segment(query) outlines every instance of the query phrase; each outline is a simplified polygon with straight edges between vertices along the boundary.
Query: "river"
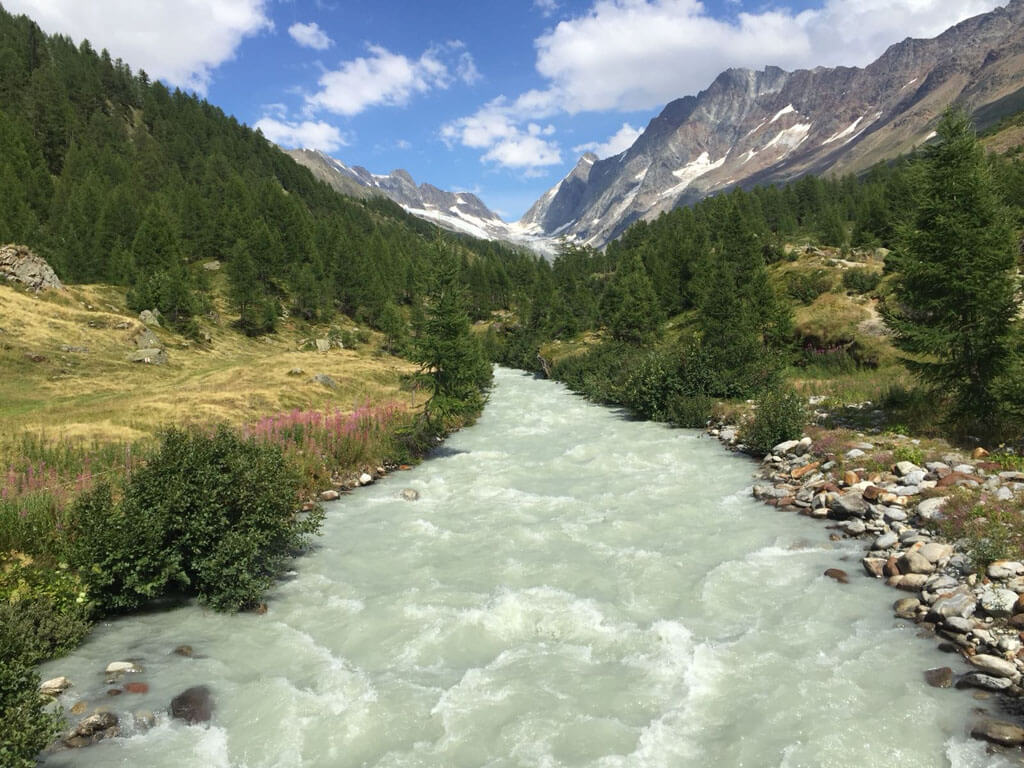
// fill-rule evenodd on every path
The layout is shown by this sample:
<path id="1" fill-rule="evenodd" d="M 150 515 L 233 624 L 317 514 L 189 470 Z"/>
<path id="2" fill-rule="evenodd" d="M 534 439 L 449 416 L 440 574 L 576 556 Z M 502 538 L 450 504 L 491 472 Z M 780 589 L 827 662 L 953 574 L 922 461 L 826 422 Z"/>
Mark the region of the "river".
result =
<path id="1" fill-rule="evenodd" d="M 268 598 L 268 613 L 227 616 L 192 607 L 105 622 L 73 656 L 46 664 L 43 676 L 68 675 L 76 685 L 63 698 L 68 707 L 80 697 L 119 712 L 131 736 L 47 757 L 47 766 L 244 767 L 637 767 L 965 767 L 998 764 L 965 735 L 974 701 L 968 693 L 928 688 L 921 679 L 924 668 L 958 663 L 891 615 L 890 603 L 900 595 L 860 575 L 860 543 L 829 541 L 825 525 L 759 505 L 749 495 L 754 464 L 695 432 L 633 421 L 584 401 L 558 385 L 499 368 L 492 398 L 478 424 L 452 436 L 432 459 L 327 505 L 323 536 Z M 211 725 L 188 727 L 165 715 L 170 697 L 197 683 L 211 687 L 217 705 Z M 139 660 L 149 692 L 108 698 L 102 675 L 108 661 Z M 131 712 L 155 711 L 157 726 L 133 731 Z M 851 572 L 851 583 L 843 586 L 821 574 L 837 564 Z M 194 648 L 192 659 L 171 653 L 181 643 Z M 419 501 L 402 500 L 404 487 L 419 491 Z"/>

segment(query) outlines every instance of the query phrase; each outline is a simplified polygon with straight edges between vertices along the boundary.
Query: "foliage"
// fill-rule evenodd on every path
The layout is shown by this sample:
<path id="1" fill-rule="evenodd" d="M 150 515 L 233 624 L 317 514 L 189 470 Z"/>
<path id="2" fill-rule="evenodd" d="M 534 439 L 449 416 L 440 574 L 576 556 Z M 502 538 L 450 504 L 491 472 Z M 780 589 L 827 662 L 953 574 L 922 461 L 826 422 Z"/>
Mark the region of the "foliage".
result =
<path id="1" fill-rule="evenodd" d="M 924 460 L 924 452 L 920 447 L 912 444 L 903 444 L 894 448 L 893 452 L 894 462 L 908 461 L 918 466 L 923 466 Z"/>
<path id="2" fill-rule="evenodd" d="M 333 475 L 341 469 L 375 466 L 390 460 L 400 463 L 411 460 L 399 438 L 414 420 L 413 414 L 396 403 L 377 406 L 362 405 L 350 413 L 338 411 L 293 411 L 265 418 L 243 429 L 243 435 L 278 446 L 291 464 L 299 470 L 305 494 L 312 495 L 330 483 Z"/>
<path id="3" fill-rule="evenodd" d="M 428 421 L 444 421 L 452 417 L 472 417 L 483 407 L 485 390 L 489 387 L 492 379 L 492 368 L 484 356 L 479 340 L 471 331 L 464 289 L 460 285 L 457 264 L 452 253 L 442 250 L 438 253 L 431 287 L 427 296 L 426 316 L 416 341 L 412 357 L 421 365 L 421 372 L 431 388 L 431 396 L 424 409 Z"/>
<path id="4" fill-rule="evenodd" d="M 869 294 L 875 290 L 881 282 L 882 277 L 881 273 L 865 268 L 852 268 L 843 272 L 842 279 L 842 284 L 845 289 L 850 292 L 860 294 Z"/>
<path id="5" fill-rule="evenodd" d="M 45 709 L 45 700 L 38 694 L 39 678 L 31 663 L 15 656 L 10 656 L 0 653 L 0 712 L 4 713 L 0 721 L 0 764 L 8 768 L 35 768 L 39 754 L 59 732 L 62 722 L 61 716 Z M 0 627 L 0 633 L 7 633 Z"/>
<path id="6" fill-rule="evenodd" d="M 777 444 L 784 441 L 799 438 L 807 422 L 806 406 L 802 397 L 790 386 L 768 389 L 757 399 L 754 418 L 742 427 L 741 438 L 745 444 L 759 454 L 766 454 Z"/>
<path id="7" fill-rule="evenodd" d="M 790 298 L 803 304 L 811 304 L 818 296 L 832 289 L 832 278 L 829 273 L 820 269 L 812 272 L 800 271 L 792 271 L 785 274 L 785 286 L 786 292 Z"/>
<path id="8" fill-rule="evenodd" d="M 897 347 L 910 354 L 906 364 L 927 383 L 950 395 L 951 415 L 957 423 L 991 429 L 996 407 L 995 383 L 1010 363 L 1010 335 L 1018 304 L 1013 273 L 1016 253 L 1015 242 L 1007 210 L 999 200 L 983 150 L 965 113 L 948 109 L 937 128 L 938 141 L 925 149 L 922 198 L 913 226 L 902 231 L 891 263 L 896 272 L 892 300 L 883 311 Z"/>
<path id="9" fill-rule="evenodd" d="M 219 610 L 237 610 L 255 603 L 278 575 L 287 559 L 319 526 L 322 513 L 316 510 L 304 518 L 296 515 L 300 479 L 277 445 L 240 437 L 224 426 L 210 434 L 188 433 L 173 428 L 164 434 L 158 452 L 126 482 L 122 497 L 115 501 L 109 485 L 105 484 L 82 496 L 75 505 L 75 526 L 71 538 L 71 556 L 88 583 L 90 597 L 104 611 L 130 610 L 177 587 Z"/>
<path id="10" fill-rule="evenodd" d="M 958 489 L 943 506 L 939 526 L 940 532 L 949 540 L 962 540 L 975 568 L 981 573 L 993 561 L 1001 559 L 1020 559 L 1024 554 L 1024 518 L 1020 513 L 1022 499 L 1018 497 L 1004 501 L 987 494 Z"/>

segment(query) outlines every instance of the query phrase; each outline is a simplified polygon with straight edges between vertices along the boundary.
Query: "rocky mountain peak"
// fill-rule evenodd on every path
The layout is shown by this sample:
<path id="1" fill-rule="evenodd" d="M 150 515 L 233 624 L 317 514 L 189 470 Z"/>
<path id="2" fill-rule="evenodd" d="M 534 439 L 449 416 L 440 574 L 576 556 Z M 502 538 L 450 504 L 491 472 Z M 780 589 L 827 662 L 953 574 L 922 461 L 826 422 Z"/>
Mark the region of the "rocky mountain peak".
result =
<path id="1" fill-rule="evenodd" d="M 521 219 L 518 226 L 539 236 L 568 237 L 589 245 L 602 246 L 632 223 L 736 185 L 784 182 L 808 173 L 846 173 L 862 171 L 879 161 L 905 153 L 929 139 L 940 114 L 951 103 L 958 102 L 990 121 L 1015 109 L 1024 95 L 1024 0 L 1012 0 L 1004 7 L 964 21 L 930 40 L 908 39 L 890 46 L 877 60 L 865 67 L 826 67 L 790 72 L 771 65 L 761 70 L 734 68 L 723 71 L 701 93 L 671 101 L 626 151 L 607 160 L 585 155 L 565 178 L 543 195 Z"/>

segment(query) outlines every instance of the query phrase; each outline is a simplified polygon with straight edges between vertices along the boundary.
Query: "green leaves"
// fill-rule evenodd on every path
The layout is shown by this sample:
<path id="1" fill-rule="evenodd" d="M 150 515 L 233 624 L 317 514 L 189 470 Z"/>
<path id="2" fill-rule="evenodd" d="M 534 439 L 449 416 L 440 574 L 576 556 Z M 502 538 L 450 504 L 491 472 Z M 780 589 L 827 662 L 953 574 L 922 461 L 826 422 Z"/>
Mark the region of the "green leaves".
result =
<path id="1" fill-rule="evenodd" d="M 983 150 L 965 112 L 947 109 L 937 129 L 938 141 L 927 149 L 923 161 L 921 201 L 913 222 L 899 233 L 893 298 L 883 310 L 897 346 L 910 355 L 906 362 L 923 380 L 950 397 L 952 418 L 962 424 L 991 422 L 996 403 L 993 385 L 1009 364 L 1011 324 L 1018 308 L 1013 271 L 1016 248 L 1007 210 L 998 197 Z"/>
<path id="2" fill-rule="evenodd" d="M 308 535 L 318 532 L 323 512 L 315 510 L 304 517 L 297 514 L 299 478 L 276 445 L 243 439 L 224 426 L 212 434 L 168 430 L 156 455 L 128 481 L 120 500 L 115 501 L 108 486 L 101 486 L 76 503 L 72 550 L 73 560 L 87 575 L 91 597 L 103 611 L 128 611 L 177 587 L 219 610 L 236 610 L 255 604 L 283 568 L 287 558 L 303 545 Z"/>

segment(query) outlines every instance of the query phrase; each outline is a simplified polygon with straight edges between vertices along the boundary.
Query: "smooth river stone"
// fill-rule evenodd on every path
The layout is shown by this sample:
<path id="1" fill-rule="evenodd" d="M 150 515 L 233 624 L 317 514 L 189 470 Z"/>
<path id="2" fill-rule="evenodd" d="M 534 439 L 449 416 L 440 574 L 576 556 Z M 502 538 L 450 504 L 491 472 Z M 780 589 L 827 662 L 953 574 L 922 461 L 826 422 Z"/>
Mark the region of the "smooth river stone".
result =
<path id="1" fill-rule="evenodd" d="M 998 677 L 1009 678 L 1013 678 L 1019 675 L 1016 665 L 1012 662 L 997 656 L 986 654 L 978 654 L 969 658 L 969 663 L 976 667 L 983 672 Z"/>

